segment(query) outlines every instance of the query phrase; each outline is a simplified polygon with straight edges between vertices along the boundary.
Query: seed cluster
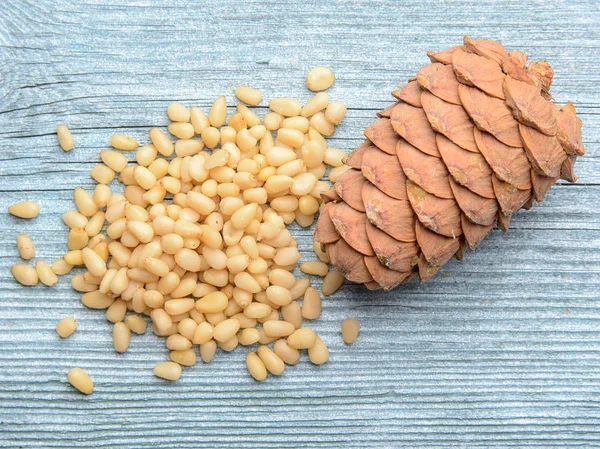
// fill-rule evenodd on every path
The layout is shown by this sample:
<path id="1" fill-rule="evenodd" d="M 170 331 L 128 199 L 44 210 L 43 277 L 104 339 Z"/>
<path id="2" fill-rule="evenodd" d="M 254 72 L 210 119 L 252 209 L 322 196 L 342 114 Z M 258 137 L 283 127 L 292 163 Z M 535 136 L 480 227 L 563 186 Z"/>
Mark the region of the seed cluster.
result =
<path id="1" fill-rule="evenodd" d="M 330 102 L 326 92 L 318 92 L 304 105 L 292 98 L 272 98 L 269 111 L 262 119 L 244 104 L 238 104 L 235 113 L 228 117 L 225 96 L 218 97 L 207 115 L 200 108 L 174 103 L 168 107 L 169 130 L 175 141 L 158 128 L 149 129 L 149 144 L 140 147 L 133 137 L 116 134 L 109 140 L 113 150 L 100 151 L 101 162 L 92 169 L 90 175 L 98 183 L 92 194 L 79 186 L 73 192 L 77 210 L 66 211 L 62 219 L 69 228 L 67 253 L 51 265 L 38 260 L 34 267 L 18 263 L 11 268 L 15 279 L 24 285 L 35 285 L 39 281 L 50 287 L 77 265 L 87 270 L 72 277 L 71 286 L 82 294 L 81 302 L 89 308 L 106 310 L 106 317 L 113 325 L 113 341 L 116 352 L 127 352 L 132 333 L 139 334 L 146 332 L 146 319 L 131 312 L 151 317 L 153 332 L 165 338 L 171 361 L 157 364 L 154 375 L 171 381 L 180 378 L 183 367 L 197 363 L 196 345 L 203 362 L 210 362 L 218 348 L 226 352 L 241 346 L 260 345 L 247 356 L 247 367 L 253 379 L 264 380 L 268 374 L 281 375 L 285 366 L 298 363 L 301 350 L 307 350 L 312 364 L 324 364 L 329 358 L 327 347 L 313 330 L 302 326 L 304 319 L 315 320 L 321 313 L 321 297 L 308 278 L 297 279 L 291 272 L 300 260 L 297 242 L 285 226 L 295 221 L 302 227 L 311 226 L 322 202 L 321 195 L 330 189 L 330 184 L 322 179 L 330 165 L 329 179 L 334 182 L 348 167 L 343 164 L 344 151 L 328 147 L 326 140 L 345 116 L 346 108 L 341 102 Z M 343 274 L 328 270 L 328 256 L 315 246 L 319 261 L 301 263 L 300 270 L 306 274 L 324 277 L 323 294 L 330 295 L 342 285 Z M 306 85 L 312 90 L 324 90 L 333 84 L 333 73 L 320 67 L 310 72 Z M 81 392 L 92 393 L 91 379 L 78 368 L 71 371 L 68 380 Z M 252 106 L 263 101 L 260 91 L 243 85 L 235 91 L 237 98 Z M 25 202 L 10 207 L 13 214 L 27 219 L 36 216 L 39 208 L 34 202 Z M 23 259 L 31 259 L 35 253 L 32 240 L 21 234 L 16 241 Z M 64 318 L 57 326 L 58 334 L 65 339 L 74 332 L 78 323 L 72 318 Z M 64 125 L 58 128 L 60 144 L 66 150 L 73 147 L 71 134 Z M 113 192 L 108 185 L 116 178 L 125 186 L 122 194 Z M 121 152 L 135 150 L 135 164 Z M 302 307 L 296 300 L 304 296 Z"/>

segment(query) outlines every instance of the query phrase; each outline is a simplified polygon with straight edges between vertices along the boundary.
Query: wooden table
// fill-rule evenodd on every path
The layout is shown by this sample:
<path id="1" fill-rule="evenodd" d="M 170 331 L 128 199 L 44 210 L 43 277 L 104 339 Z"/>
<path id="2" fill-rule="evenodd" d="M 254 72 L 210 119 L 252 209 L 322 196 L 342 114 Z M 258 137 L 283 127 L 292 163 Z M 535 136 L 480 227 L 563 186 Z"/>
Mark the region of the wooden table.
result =
<path id="1" fill-rule="evenodd" d="M 0 7 L 0 447 L 298 448 L 303 447 L 338 448 L 530 448 L 600 447 L 600 124 L 600 10 L 596 1 L 574 0 L 553 2 L 500 0 L 462 1 L 264 1 L 2 0 Z M 388 93 L 428 62 L 424 52 L 458 44 L 464 36 L 499 39 L 511 50 L 524 50 L 534 59 L 548 59 L 556 72 L 553 93 L 558 104 L 573 100 L 583 121 L 587 155 L 576 164 L 580 181 L 573 186 L 560 181 L 541 204 L 515 218 L 509 234 L 496 230 L 463 263 L 453 262 L 427 285 L 410 284 L 391 293 L 373 293 L 352 284 L 325 300 L 323 315 L 314 325 L 330 348 L 330 362 L 318 368 L 306 361 L 263 383 L 253 382 L 244 366 L 245 350 L 218 354 L 212 363 L 188 369 L 176 384 L 153 377 L 153 364 L 166 359 L 165 343 L 151 333 L 133 339 L 129 352 L 121 355 L 112 350 L 111 327 L 100 311 L 86 310 L 64 276 L 56 288 L 18 286 L 9 273 L 10 266 L 19 261 L 14 238 L 23 231 L 34 239 L 39 257 L 50 262 L 64 253 L 67 230 L 59 217 L 71 207 L 74 186 L 93 187 L 88 174 L 114 132 L 123 132 L 147 143 L 147 129 L 168 124 L 164 109 L 174 100 L 206 109 L 220 93 L 234 106 L 233 87 L 247 83 L 260 89 L 266 98 L 291 95 L 305 101 L 309 96 L 303 77 L 312 66 L 326 65 L 338 75 L 330 97 L 349 104 L 348 116 L 329 143 L 350 152 L 362 139 L 362 129 L 374 119 L 374 113 L 393 101 Z M 97 386 L 92 397 L 81 396 L 68 385 L 65 373 L 74 365 L 90 372 Z M 7 206 L 20 199 L 34 199 L 41 204 L 41 216 L 28 222 L 7 215 Z M 363 329 L 355 345 L 345 347 L 338 332 L 342 318 L 357 317 Z M 75 134 L 76 150 L 64 154 L 57 145 L 55 126 L 66 122 Z M 71 315 L 80 320 L 78 332 L 61 342 L 53 329 L 58 319 Z M 311 231 L 293 228 L 305 260 L 313 258 Z"/>

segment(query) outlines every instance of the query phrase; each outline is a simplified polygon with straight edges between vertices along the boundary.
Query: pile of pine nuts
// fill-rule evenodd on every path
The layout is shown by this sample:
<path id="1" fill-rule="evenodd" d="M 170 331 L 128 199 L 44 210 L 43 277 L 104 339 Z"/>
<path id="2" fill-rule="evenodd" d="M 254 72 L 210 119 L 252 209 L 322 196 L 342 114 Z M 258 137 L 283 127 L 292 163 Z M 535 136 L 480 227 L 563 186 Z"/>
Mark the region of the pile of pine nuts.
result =
<path id="1" fill-rule="evenodd" d="M 18 263 L 11 268 L 15 279 L 25 286 L 41 282 L 50 287 L 75 266 L 85 269 L 71 278 L 72 288 L 83 293 L 81 301 L 88 308 L 106 310 L 106 319 L 113 324 L 114 350 L 125 353 L 130 345 L 131 333 L 142 334 L 147 330 L 145 316 L 150 317 L 154 334 L 165 337 L 170 359 L 155 366 L 154 375 L 167 380 L 178 380 L 183 368 L 196 364 L 198 347 L 201 360 L 208 364 L 219 348 L 226 353 L 242 346 L 260 345 L 246 359 L 249 375 L 262 382 L 268 374 L 281 375 L 286 365 L 298 364 L 301 350 L 307 350 L 310 361 L 318 365 L 328 361 L 328 348 L 313 330 L 303 326 L 303 319 L 316 320 L 321 312 L 321 293 L 311 286 L 310 278 L 296 278 L 292 272 L 301 258 L 297 243 L 285 226 L 295 221 L 302 227 L 310 227 L 322 202 L 321 196 L 332 185 L 323 179 L 329 166 L 328 178 L 333 182 L 347 170 L 344 151 L 328 147 L 326 139 L 346 115 L 345 104 L 330 101 L 327 93 L 320 91 L 303 105 L 293 98 L 273 98 L 269 104 L 270 110 L 262 119 L 243 103 L 254 106 L 263 101 L 260 91 L 243 85 L 234 92 L 241 102 L 229 118 L 225 96 L 217 97 L 207 115 L 200 108 L 173 103 L 167 108 L 171 138 L 157 127 L 149 130 L 149 143 L 140 147 L 133 137 L 116 134 L 109 140 L 113 149 L 100 152 L 101 161 L 89 174 L 98 183 L 92 193 L 78 186 L 74 191 L 75 210 L 67 211 L 62 217 L 69 230 L 66 254 L 50 265 L 38 259 L 34 266 Z M 301 263 L 298 269 L 309 275 L 324 277 L 322 293 L 329 296 L 344 283 L 341 273 L 329 270 L 327 256 L 315 245 L 318 260 Z M 316 92 L 330 87 L 335 78 L 329 69 L 315 68 L 307 76 L 307 86 Z M 90 378 L 77 367 L 69 373 L 69 382 L 87 395 L 94 389 Z M 19 218 L 34 218 L 40 208 L 29 200 L 12 206 L 9 211 Z M 27 261 L 35 256 L 34 243 L 23 233 L 16 240 L 21 257 Z M 75 318 L 62 319 L 55 330 L 65 339 L 78 328 Z M 60 144 L 65 151 L 74 148 L 73 137 L 65 125 L 56 128 Z M 109 185 L 116 178 L 124 187 L 123 193 L 114 193 Z M 135 151 L 135 163 L 131 163 L 123 152 Z M 303 297 L 302 306 L 296 301 Z"/>

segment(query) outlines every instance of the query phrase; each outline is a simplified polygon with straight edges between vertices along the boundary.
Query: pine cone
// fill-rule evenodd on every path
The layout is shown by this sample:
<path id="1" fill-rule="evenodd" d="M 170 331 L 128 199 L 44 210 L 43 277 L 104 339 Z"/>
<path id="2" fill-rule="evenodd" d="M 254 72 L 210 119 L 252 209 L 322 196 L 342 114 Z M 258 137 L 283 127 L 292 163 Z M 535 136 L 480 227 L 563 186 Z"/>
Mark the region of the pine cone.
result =
<path id="1" fill-rule="evenodd" d="M 467 246 L 473 251 L 495 224 L 507 231 L 512 215 L 520 209 L 529 209 L 534 201 L 541 202 L 546 192 L 559 178 L 572 182 L 577 181 L 573 169 L 577 156 L 584 154 L 581 135 L 581 123 L 571 102 L 560 108 L 549 101 L 553 71 L 546 62 L 527 62 L 527 54 L 507 51 L 498 42 L 465 38 L 464 44 L 438 53 L 427 53 L 432 63 L 424 67 L 403 87 L 391 93 L 399 101 L 377 115 L 381 118 L 365 130 L 366 140 L 348 156 L 346 163 L 351 167 L 324 197 L 325 203 L 320 215 L 314 236 L 328 254 L 331 264 L 351 281 L 365 284 L 368 288 L 389 290 L 418 276 L 422 282 L 429 279 L 454 256 L 461 260 Z"/>

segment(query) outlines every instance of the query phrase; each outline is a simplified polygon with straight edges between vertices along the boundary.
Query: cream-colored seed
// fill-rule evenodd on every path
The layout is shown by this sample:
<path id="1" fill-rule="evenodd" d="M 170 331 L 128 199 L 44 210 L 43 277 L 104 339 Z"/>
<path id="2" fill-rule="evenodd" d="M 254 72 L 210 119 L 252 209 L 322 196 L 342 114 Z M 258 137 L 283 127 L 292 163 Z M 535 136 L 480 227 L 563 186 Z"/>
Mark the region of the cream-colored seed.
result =
<path id="1" fill-rule="evenodd" d="M 62 218 L 65 224 L 70 228 L 78 227 L 83 228 L 88 224 L 88 218 L 78 212 L 72 210 L 62 214 Z"/>
<path id="2" fill-rule="evenodd" d="M 234 318 L 230 318 L 220 322 L 214 328 L 213 334 L 213 338 L 218 342 L 226 342 L 235 336 L 240 328 L 240 324 L 238 320 Z"/>
<path id="3" fill-rule="evenodd" d="M 237 104 L 236 109 L 244 118 L 248 127 L 252 127 L 260 124 L 260 119 L 256 113 L 255 113 L 246 106 L 242 104 Z"/>
<path id="4" fill-rule="evenodd" d="M 281 307 L 281 313 L 283 320 L 293 325 L 295 329 L 301 328 L 302 322 L 302 314 L 300 305 L 295 301 L 294 301 L 289 304 Z"/>
<path id="5" fill-rule="evenodd" d="M 65 124 L 59 124 L 56 129 L 57 134 L 59 143 L 64 152 L 69 151 L 74 148 L 74 142 L 73 137 L 71 132 Z"/>
<path id="6" fill-rule="evenodd" d="M 60 276 L 65 275 L 69 273 L 73 267 L 73 266 L 69 264 L 62 258 L 55 260 L 51 266 L 52 270 L 58 275 Z"/>
<path id="7" fill-rule="evenodd" d="M 312 320 L 316 319 L 320 316 L 322 307 L 322 302 L 319 293 L 315 288 L 309 287 L 305 292 L 303 301 L 302 306 L 302 316 L 303 318 Z"/>
<path id="8" fill-rule="evenodd" d="M 154 144 L 149 144 L 151 145 L 146 145 L 140 148 L 136 152 L 136 160 L 139 165 L 147 167 L 156 159 L 158 152 Z"/>
<path id="9" fill-rule="evenodd" d="M 175 152 L 178 157 L 182 157 L 191 156 L 196 154 L 202 150 L 204 146 L 202 141 L 198 140 L 186 139 L 181 139 L 176 141 L 175 146 Z"/>
<path id="10" fill-rule="evenodd" d="M 195 106 L 190 109 L 190 119 L 195 132 L 199 136 L 210 124 L 209 120 L 205 113 L 202 110 Z"/>
<path id="11" fill-rule="evenodd" d="M 337 126 L 342 121 L 346 114 L 346 104 L 336 101 L 329 103 L 326 109 L 325 113 L 325 117 L 327 121 Z"/>
<path id="12" fill-rule="evenodd" d="M 323 277 L 327 275 L 328 271 L 328 265 L 322 262 L 313 261 L 309 262 L 305 262 L 301 263 L 299 267 L 302 272 L 306 274 L 318 276 Z"/>
<path id="13" fill-rule="evenodd" d="M 87 233 L 84 229 L 80 228 L 72 228 L 69 232 L 68 236 L 67 245 L 70 250 L 80 250 L 84 248 L 88 245 L 89 237 Z"/>
<path id="14" fill-rule="evenodd" d="M 258 105 L 262 101 L 262 96 L 261 92 L 256 89 L 246 86 L 239 86 L 235 91 L 236 97 L 241 101 L 252 106 Z"/>
<path id="15" fill-rule="evenodd" d="M 277 132 L 277 139 L 279 142 L 289 146 L 293 148 L 301 148 L 304 143 L 304 136 L 303 132 L 296 129 L 288 128 L 280 128 Z"/>
<path id="16" fill-rule="evenodd" d="M 185 350 L 174 350 L 169 353 L 169 356 L 172 361 L 180 365 L 185 366 L 192 366 L 196 364 L 197 359 L 196 352 L 192 349 Z"/>
<path id="17" fill-rule="evenodd" d="M 35 256 L 35 247 L 32 240 L 28 235 L 24 234 L 18 234 L 16 241 L 17 247 L 20 257 L 25 260 L 29 260 Z"/>
<path id="18" fill-rule="evenodd" d="M 310 286 L 310 280 L 307 278 L 303 278 L 298 280 L 297 280 L 293 287 L 289 289 L 293 300 L 300 298 Z"/>
<path id="19" fill-rule="evenodd" d="M 94 385 L 90 377 L 86 372 L 79 368 L 73 368 L 69 370 L 67 377 L 70 384 L 79 391 L 84 394 L 88 395 L 92 394 Z"/>
<path id="20" fill-rule="evenodd" d="M 81 214 L 87 217 L 91 217 L 98 211 L 98 207 L 92 196 L 87 191 L 80 187 L 74 188 L 74 200 L 78 210 Z"/>
<path id="21" fill-rule="evenodd" d="M 106 207 L 109 200 L 111 196 L 111 191 L 109 186 L 102 184 L 98 184 L 95 188 L 93 194 L 93 198 L 100 209 Z"/>
<path id="22" fill-rule="evenodd" d="M 350 318 L 342 321 L 341 330 L 343 339 L 346 344 L 352 344 L 356 339 L 359 333 L 359 329 L 360 327 L 359 322 L 355 319 Z"/>
<path id="23" fill-rule="evenodd" d="M 74 333 L 77 327 L 77 320 L 71 317 L 66 317 L 59 321 L 56 326 L 56 331 L 58 335 L 62 338 L 67 338 Z"/>
<path id="24" fill-rule="evenodd" d="M 26 286 L 32 286 L 38 284 L 39 277 L 37 272 L 35 268 L 28 265 L 22 264 L 15 264 L 10 268 L 14 278 L 20 283 Z"/>
<path id="25" fill-rule="evenodd" d="M 332 168 L 329 173 L 328 177 L 331 182 L 334 183 L 347 171 L 352 167 L 345 165 L 340 165 L 340 166 Z"/>
<path id="26" fill-rule="evenodd" d="M 57 276 L 49 265 L 43 261 L 39 260 L 35 262 L 35 267 L 39 280 L 45 285 L 51 287 L 55 285 L 59 281 Z"/>
<path id="27" fill-rule="evenodd" d="M 346 153 L 342 150 L 334 148 L 328 148 L 325 152 L 324 162 L 329 165 L 333 167 L 339 167 L 343 165 L 343 161 L 346 157 Z"/>
<path id="28" fill-rule="evenodd" d="M 200 345 L 200 354 L 203 361 L 203 362 L 208 363 L 211 361 L 214 356 L 216 352 L 217 346 L 216 342 L 214 340 L 210 340 L 205 343 L 201 344 Z"/>
<path id="29" fill-rule="evenodd" d="M 267 335 L 273 337 L 286 337 L 292 334 L 296 330 L 295 326 L 291 323 L 284 321 L 274 320 L 270 320 L 263 323 L 263 327 Z"/>
<path id="30" fill-rule="evenodd" d="M 299 115 L 302 108 L 301 104 L 297 100 L 290 98 L 273 98 L 270 102 L 269 106 L 271 110 L 285 117 L 290 117 Z"/>
<path id="31" fill-rule="evenodd" d="M 326 275 L 323 281 L 322 287 L 322 291 L 323 295 L 328 296 L 332 294 L 338 290 L 342 285 L 344 281 L 344 277 L 342 273 L 335 270 L 330 270 Z"/>
<path id="32" fill-rule="evenodd" d="M 106 262 L 96 252 L 89 248 L 84 248 L 82 251 L 83 261 L 85 265 L 89 272 L 95 276 L 102 276 L 107 272 Z"/>
<path id="33" fill-rule="evenodd" d="M 312 196 L 308 195 L 304 195 L 299 198 L 298 206 L 298 210 L 302 213 L 306 215 L 314 215 L 319 209 L 319 203 L 317 199 Z"/>
<path id="34" fill-rule="evenodd" d="M 179 351 L 190 349 L 192 346 L 192 342 L 185 337 L 179 334 L 172 334 L 167 338 L 166 343 L 166 347 L 171 350 L 181 350 Z"/>
<path id="35" fill-rule="evenodd" d="M 300 114 L 304 117 L 309 117 L 325 109 L 329 102 L 329 97 L 327 93 L 323 92 L 319 92 L 309 99 L 302 109 Z"/>
<path id="36" fill-rule="evenodd" d="M 39 210 L 39 206 L 36 202 L 32 201 L 23 201 L 9 206 L 8 211 L 11 215 L 21 218 L 28 219 L 34 218 L 38 216 Z"/>
<path id="37" fill-rule="evenodd" d="M 130 315 L 125 319 L 125 323 L 130 330 L 135 333 L 140 335 L 145 333 L 147 328 L 147 324 L 146 320 L 142 317 L 137 315 Z"/>
<path id="38" fill-rule="evenodd" d="M 308 353 L 309 359 L 313 364 L 320 365 L 328 361 L 329 357 L 329 351 L 326 345 L 322 341 L 319 336 L 316 336 L 315 342 L 313 346 L 308 349 Z"/>
<path id="39" fill-rule="evenodd" d="M 263 345 L 257 349 L 257 354 L 260 359 L 263 363 L 268 372 L 274 375 L 280 375 L 285 371 L 285 366 L 283 362 L 279 356 L 268 347 Z"/>
<path id="40" fill-rule="evenodd" d="M 155 149 L 162 155 L 166 157 L 171 156 L 174 151 L 174 145 L 164 132 L 157 128 L 151 128 L 149 131 L 149 136 Z"/>
<path id="41" fill-rule="evenodd" d="M 243 328 L 237 335 L 238 340 L 240 345 L 248 346 L 254 344 L 258 342 L 260 338 L 260 333 L 257 329 L 253 328 Z"/>
<path id="42" fill-rule="evenodd" d="M 255 380 L 260 381 L 264 381 L 267 376 L 267 370 L 263 361 L 257 354 L 253 352 L 249 352 L 246 358 L 246 362 L 247 368 L 250 374 Z"/>
<path id="43" fill-rule="evenodd" d="M 227 109 L 226 98 L 223 96 L 219 96 L 215 101 L 212 106 L 209 112 L 208 117 L 211 126 L 217 128 L 221 127 L 226 121 Z"/>
<path id="44" fill-rule="evenodd" d="M 193 337 L 191 341 L 195 344 L 199 344 L 200 345 L 205 343 L 209 341 L 213 338 L 214 328 L 210 323 L 206 322 L 202 322 L 198 324 Z"/>
<path id="45" fill-rule="evenodd" d="M 263 118 L 263 123 L 266 129 L 270 131 L 276 131 L 282 126 L 284 118 L 282 115 L 275 112 L 268 112 Z"/>
<path id="46" fill-rule="evenodd" d="M 243 314 L 250 318 L 257 319 L 265 318 L 270 315 L 272 310 L 270 306 L 266 304 L 258 303 L 255 302 L 250 304 L 245 308 Z"/>
<path id="47" fill-rule="evenodd" d="M 332 123 L 328 122 L 323 112 L 318 112 L 312 116 L 309 123 L 311 127 L 315 129 L 319 133 L 325 136 L 329 136 L 333 134 L 336 129 Z"/>
<path id="48" fill-rule="evenodd" d="M 194 135 L 194 129 L 191 123 L 172 122 L 172 123 L 168 125 L 168 130 L 170 134 L 180 139 L 191 139 Z"/>
<path id="49" fill-rule="evenodd" d="M 115 173 L 112 169 L 103 164 L 98 164 L 94 166 L 90 172 L 90 176 L 100 184 L 108 184 L 114 179 Z"/>
<path id="50" fill-rule="evenodd" d="M 290 347 L 285 339 L 281 339 L 276 341 L 274 345 L 273 350 L 277 355 L 285 364 L 290 365 L 295 365 L 299 362 L 300 358 L 300 353 L 297 349 Z"/>
<path id="51" fill-rule="evenodd" d="M 128 151 L 136 149 L 138 146 L 138 142 L 133 138 L 129 136 L 121 134 L 113 134 L 110 140 L 110 145 L 115 149 Z"/>
<path id="52" fill-rule="evenodd" d="M 189 122 L 190 118 L 190 111 L 183 105 L 177 102 L 173 102 L 168 106 L 167 110 L 167 114 L 170 120 L 177 122 Z"/>
<path id="53" fill-rule="evenodd" d="M 219 142 L 221 136 L 219 130 L 216 128 L 211 126 L 206 128 L 202 131 L 201 136 L 202 140 L 207 147 L 212 149 L 216 147 Z"/>
<path id="54" fill-rule="evenodd" d="M 284 306 L 290 303 L 292 300 L 289 290 L 283 287 L 275 285 L 270 285 L 266 290 L 266 294 L 267 298 L 270 302 L 279 306 Z"/>
<path id="55" fill-rule="evenodd" d="M 89 220 L 87 224 L 84 229 L 88 236 L 92 237 L 98 235 L 101 231 L 105 221 L 105 213 L 102 211 L 97 211 Z"/>
<path id="56" fill-rule="evenodd" d="M 70 251 L 66 253 L 63 257 L 64 261 L 73 266 L 80 266 L 84 264 L 83 260 L 82 251 L 80 250 L 76 250 L 74 251 Z"/>
<path id="57" fill-rule="evenodd" d="M 331 70 L 327 68 L 323 67 L 313 67 L 308 73 L 306 77 L 306 85 L 310 90 L 315 91 L 322 91 L 327 89 L 331 87 L 335 80 L 335 76 Z"/>
<path id="58" fill-rule="evenodd" d="M 162 309 L 159 308 L 152 310 L 151 314 L 150 314 L 153 324 L 160 335 L 167 335 L 171 328 L 173 324 L 172 320 L 168 313 Z"/>
<path id="59" fill-rule="evenodd" d="M 316 339 L 316 335 L 312 329 L 308 328 L 300 328 L 296 330 L 288 337 L 287 342 L 290 347 L 297 349 L 307 349 L 312 347 L 315 343 Z"/>
<path id="60" fill-rule="evenodd" d="M 224 293 L 219 291 L 214 292 L 209 294 L 200 299 L 195 303 L 195 307 L 198 312 L 205 313 L 213 313 L 222 312 L 227 307 L 228 303 L 228 297 Z"/>
<path id="61" fill-rule="evenodd" d="M 130 342 L 130 336 L 131 332 L 129 328 L 122 322 L 118 322 L 113 325 L 113 342 L 115 350 L 120 353 L 126 352 L 129 346 Z"/>
<path id="62" fill-rule="evenodd" d="M 181 365 L 177 363 L 173 362 L 159 362 L 155 367 L 153 371 L 155 376 L 167 380 L 173 381 L 177 380 L 181 377 L 182 371 Z"/>

